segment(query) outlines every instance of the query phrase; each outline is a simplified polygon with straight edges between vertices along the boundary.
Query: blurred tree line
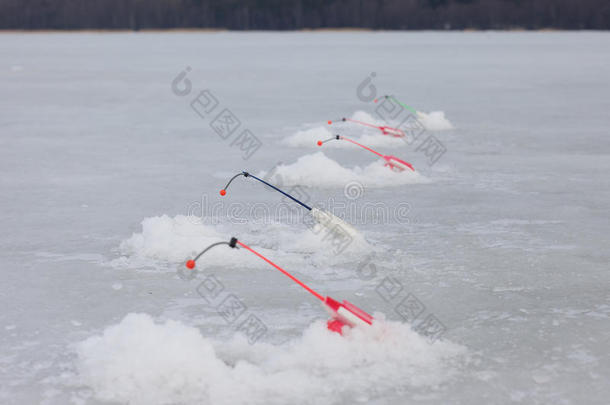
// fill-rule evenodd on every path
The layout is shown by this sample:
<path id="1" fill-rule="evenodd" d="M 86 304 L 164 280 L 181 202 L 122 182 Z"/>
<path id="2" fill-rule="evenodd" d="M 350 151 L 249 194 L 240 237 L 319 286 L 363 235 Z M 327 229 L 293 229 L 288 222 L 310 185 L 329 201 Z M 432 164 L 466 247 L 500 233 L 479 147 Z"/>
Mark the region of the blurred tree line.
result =
<path id="1" fill-rule="evenodd" d="M 568 29 L 610 29 L 610 0 L 240 0 L 0 0 L 0 29 L 119 29 L 222 28 L 238 30 L 249 30 L 253 29 L 278 30 L 355 27 L 377 29 L 508 29 L 515 28 L 536 29 L 545 28 Z"/>

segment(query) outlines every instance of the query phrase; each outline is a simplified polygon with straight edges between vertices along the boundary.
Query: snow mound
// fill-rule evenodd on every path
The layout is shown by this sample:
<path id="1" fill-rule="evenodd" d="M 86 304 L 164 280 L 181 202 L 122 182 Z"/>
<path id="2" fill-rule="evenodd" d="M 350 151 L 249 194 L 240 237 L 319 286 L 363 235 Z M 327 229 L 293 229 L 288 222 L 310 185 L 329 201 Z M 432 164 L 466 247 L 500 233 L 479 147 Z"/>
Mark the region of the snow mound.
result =
<path id="1" fill-rule="evenodd" d="M 438 131 L 454 129 L 454 127 L 451 123 L 445 116 L 444 111 L 435 111 L 428 113 L 421 112 L 417 111 L 417 118 L 425 128 L 426 130 L 433 131 Z"/>
<path id="2" fill-rule="evenodd" d="M 330 125 L 318 126 L 304 130 L 298 131 L 294 134 L 282 140 L 282 143 L 291 147 L 317 147 L 317 141 L 328 139 L 338 134 L 352 138 L 356 141 L 370 147 L 388 147 L 392 148 L 405 147 L 406 145 L 403 139 L 382 135 L 377 129 L 364 127 L 353 123 L 346 123 L 338 121 Z M 371 115 L 362 111 L 358 111 L 350 118 L 376 125 L 384 125 L 383 122 L 375 120 Z M 347 142 L 338 142 L 332 141 L 324 144 L 324 148 L 348 149 L 355 149 L 357 147 Z"/>
<path id="3" fill-rule="evenodd" d="M 293 147 L 313 147 L 318 145 L 315 143 L 319 140 L 325 140 L 330 138 L 336 134 L 332 131 L 330 127 L 320 126 L 298 131 L 294 134 L 281 140 L 281 143 Z M 329 142 L 327 146 L 335 148 L 339 147 L 340 142 Z"/>
<path id="4" fill-rule="evenodd" d="M 199 251 L 209 244 L 228 239 L 226 235 L 219 234 L 214 227 L 203 224 L 198 218 L 180 215 L 172 218 L 166 215 L 148 218 L 142 221 L 142 232 L 133 233 L 131 237 L 121 243 L 119 248 L 120 252 L 126 255 L 137 255 L 157 259 L 162 259 L 175 262 L 181 261 L 192 252 Z M 209 252 L 211 258 L 213 252 Z"/>
<path id="5" fill-rule="evenodd" d="M 76 368 L 79 384 L 90 388 L 97 400 L 137 405 L 186 404 L 204 403 L 227 404 L 347 403 L 372 399 L 377 396 L 437 386 L 454 378 L 468 356 L 465 347 L 446 341 L 437 341 L 432 345 L 423 337 L 412 331 L 409 325 L 395 322 L 378 321 L 370 328 L 354 329 L 342 337 L 327 330 L 323 321 L 315 322 L 306 329 L 302 336 L 277 346 L 263 343 L 248 344 L 244 336 L 238 335 L 228 341 L 216 341 L 203 337 L 198 329 L 171 320 L 159 325 L 147 314 L 128 314 L 120 323 L 106 328 L 101 335 L 93 336 L 76 345 Z"/>
<path id="6" fill-rule="evenodd" d="M 442 111 L 433 111 L 428 113 L 419 111 L 417 110 L 416 117 L 426 130 L 431 131 L 438 131 L 454 129 L 454 127 L 449 120 L 445 117 L 445 113 Z M 386 122 L 379 117 L 376 117 L 363 111 L 356 111 L 351 118 L 352 119 L 368 123 L 379 126 L 389 125 L 390 126 L 400 126 L 400 121 L 392 122 Z M 400 119 L 404 119 L 405 115 L 399 115 Z M 382 136 L 382 138 L 387 138 L 392 139 L 392 137 Z M 348 124 L 352 126 L 358 124 Z M 371 130 L 376 131 L 375 129 L 370 128 Z"/>
<path id="7" fill-rule="evenodd" d="M 298 131 L 282 140 L 281 143 L 291 147 L 305 147 L 312 148 L 317 147 L 317 141 L 328 139 L 338 134 L 350 137 L 356 141 L 372 148 L 385 147 L 395 148 L 406 147 L 407 145 L 403 139 L 381 134 L 379 130 L 354 123 L 348 122 L 344 122 L 340 121 L 334 121 L 332 125 L 317 126 Z M 417 111 L 417 118 L 426 130 L 433 131 L 449 130 L 454 128 L 450 121 L 446 118 L 443 111 L 435 111 L 427 113 Z M 398 126 L 400 122 L 385 122 L 363 111 L 357 111 L 349 118 L 379 126 L 389 125 L 390 126 Z M 323 145 L 326 148 L 331 148 L 352 149 L 356 147 L 346 142 L 329 142 Z"/>
<path id="8" fill-rule="evenodd" d="M 342 166 L 335 161 L 329 158 L 322 152 L 302 156 L 294 164 L 280 165 L 275 168 L 275 176 L 281 176 L 284 185 L 297 185 L 317 187 L 344 187 L 351 182 L 357 182 L 366 187 L 379 187 L 398 186 L 408 184 L 428 183 L 430 180 L 416 171 L 406 170 L 402 172 L 395 172 L 384 166 L 384 162 L 379 159 L 363 168 L 357 166 L 351 169 Z M 260 176 L 265 176 L 267 172 L 261 172 Z"/>
<path id="9" fill-rule="evenodd" d="M 244 224 L 240 223 L 212 225 L 204 224 L 202 217 L 178 215 L 173 218 L 165 215 L 143 219 L 141 232 L 137 232 L 120 243 L 119 250 L 123 256 L 111 264 L 116 267 L 160 267 L 160 263 L 178 264 L 193 256 L 210 244 L 221 241 L 227 241 L 234 235 L 253 248 L 271 259 L 282 257 L 280 264 L 303 264 L 302 254 L 307 254 L 315 262 L 327 262 L 331 264 L 345 262 L 370 253 L 372 248 L 360 233 L 353 234 L 351 242 L 338 254 L 329 247 L 328 233 L 318 228 L 311 230 L 302 223 L 302 219 L 295 219 L 295 223 L 284 224 L 277 222 L 265 223 L 266 232 L 260 232 L 260 225 L 254 223 Z M 243 249 L 231 250 L 225 246 L 218 246 L 205 254 L 205 265 L 220 266 L 231 266 L 266 267 L 266 263 Z"/>
<path id="10" fill-rule="evenodd" d="M 382 120 L 381 120 L 366 112 L 361 110 L 358 110 L 354 112 L 350 118 L 356 120 L 365 122 L 370 123 L 374 125 L 380 125 L 378 126 L 384 125 Z"/>
<path id="11" fill-rule="evenodd" d="M 318 147 L 317 141 L 322 140 L 326 140 L 338 134 L 349 137 L 362 144 L 374 148 L 385 147 L 396 148 L 405 147 L 407 145 L 403 139 L 374 133 L 373 134 L 367 133 L 360 135 L 358 131 L 320 126 L 298 132 L 286 138 L 281 142 L 290 147 L 306 147 L 311 148 Z M 357 147 L 350 143 L 346 142 L 331 141 L 324 144 L 323 148 L 344 149 L 348 149 L 357 150 Z"/>

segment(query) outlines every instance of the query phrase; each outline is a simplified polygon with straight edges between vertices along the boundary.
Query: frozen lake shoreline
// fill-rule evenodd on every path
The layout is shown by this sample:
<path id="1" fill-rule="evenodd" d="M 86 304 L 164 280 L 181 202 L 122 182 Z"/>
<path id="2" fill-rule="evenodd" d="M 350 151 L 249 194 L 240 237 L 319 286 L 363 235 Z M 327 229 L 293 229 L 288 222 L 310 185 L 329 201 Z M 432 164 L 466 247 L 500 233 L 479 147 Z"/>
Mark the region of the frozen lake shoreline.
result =
<path id="1" fill-rule="evenodd" d="M 173 335 L 189 341 L 189 348 L 213 361 L 234 364 L 243 359 L 258 370 L 250 377 L 261 384 L 235 392 L 234 402 L 269 400 L 260 387 L 274 390 L 278 402 L 295 401 L 320 378 L 343 389 L 326 395 L 328 403 L 366 402 L 389 403 L 605 403 L 608 395 L 610 290 L 608 221 L 610 152 L 608 106 L 610 90 L 610 34 L 597 32 L 386 32 L 246 33 L 0 34 L 0 87 L 3 91 L 0 112 L 1 251 L 0 324 L 0 403 L 99 403 L 106 398 L 124 402 L 138 395 L 125 374 L 113 374 L 104 354 L 135 363 L 155 355 L 157 346 Z M 363 360 L 371 369 L 350 365 L 351 375 L 329 365 L 317 374 L 306 355 L 331 356 L 315 321 L 325 319 L 322 310 L 278 275 L 258 263 L 237 257 L 232 265 L 223 265 L 223 253 L 211 258 L 213 273 L 268 326 L 264 340 L 253 346 L 232 342 L 234 331 L 195 291 L 196 285 L 177 278 L 175 269 L 184 253 L 210 238 L 236 236 L 259 248 L 321 290 L 397 321 L 398 350 L 376 353 L 378 361 L 399 357 L 401 364 L 375 368 L 375 354 Z M 397 146 L 364 128 L 340 127 L 347 135 L 377 143 L 375 147 L 411 161 L 426 181 L 409 180 L 392 187 L 372 157 L 355 149 L 307 147 L 308 141 L 329 130 L 326 120 L 357 114 L 374 116 L 375 106 L 357 98 L 357 86 L 373 72 L 379 95 L 390 93 L 421 112 L 443 111 L 454 129 L 426 132 L 440 139 L 448 150 L 432 167 L 414 145 Z M 246 169 L 258 174 L 278 166 L 288 187 L 304 182 L 301 172 L 316 180 L 302 185 L 312 202 L 344 203 L 358 214 L 365 203 L 378 203 L 391 214 L 405 202 L 410 210 L 402 217 L 376 221 L 365 214 L 357 226 L 372 248 L 342 256 L 326 249 L 324 242 L 311 237 L 304 224 L 265 220 L 242 222 L 256 203 L 276 213 L 283 199 L 242 179 L 222 201 L 217 193 L 231 175 Z M 425 346 L 407 331 L 392 302 L 378 295 L 379 283 L 388 275 L 404 286 L 399 299 L 411 293 L 446 326 L 447 347 Z M 189 103 L 203 89 L 209 89 L 264 145 L 247 160 L 193 111 Z M 193 361 L 190 380 L 178 370 L 158 378 L 186 378 L 186 388 L 213 376 L 215 393 L 239 380 L 234 368 L 217 375 Z M 145 390 L 160 393 L 150 401 L 191 402 L 211 400 L 204 387 L 168 395 L 170 385 L 143 379 Z M 172 93 L 172 80 L 188 66 L 193 93 L 184 97 Z M 373 252 L 378 276 L 366 281 L 354 276 Z M 358 373 L 382 376 L 394 369 L 405 378 L 386 386 Z M 109 337 L 83 349 L 82 343 L 113 332 L 126 351 L 120 352 Z M 150 351 L 138 350 L 138 328 L 146 329 Z M 353 179 L 362 186 L 355 199 L 341 185 Z M 189 214 L 202 217 L 203 226 L 181 218 Z M 230 204 L 240 204 L 241 215 L 228 216 Z M 350 378 L 361 378 L 359 390 L 348 387 Z M 113 391 L 112 377 L 128 383 Z M 282 371 L 292 376 L 273 386 Z M 298 390 L 289 383 L 295 379 L 304 383 Z M 173 364 L 170 354 L 159 364 Z"/>

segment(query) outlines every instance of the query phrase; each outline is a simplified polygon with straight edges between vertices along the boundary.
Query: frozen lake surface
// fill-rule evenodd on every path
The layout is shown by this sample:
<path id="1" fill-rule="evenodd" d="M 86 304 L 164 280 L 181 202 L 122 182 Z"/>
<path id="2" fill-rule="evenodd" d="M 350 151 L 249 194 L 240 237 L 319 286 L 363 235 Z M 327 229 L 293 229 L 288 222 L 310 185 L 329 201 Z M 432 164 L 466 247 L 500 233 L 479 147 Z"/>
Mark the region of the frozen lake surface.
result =
<path id="1" fill-rule="evenodd" d="M 0 237 L 0 402 L 4 404 L 87 404 L 318 403 L 437 404 L 507 403 L 606 404 L 610 395 L 610 223 L 608 217 L 610 201 L 610 35 L 606 33 L 416 33 L 319 32 L 313 33 L 156 33 L 0 34 L 0 215 L 3 231 Z M 175 270 L 196 250 L 233 236 L 256 248 L 324 294 L 351 301 L 382 320 L 373 328 L 340 337 L 325 330 L 325 313 L 315 299 L 248 252 L 220 247 L 203 257 L 196 280 L 182 280 Z M 217 193 L 232 175 L 244 170 L 259 174 L 352 223 L 360 234 L 345 249 L 307 227 L 307 212 L 250 179 L 237 178 L 224 198 Z M 345 117 L 384 123 L 369 95 L 392 94 L 415 110 L 425 130 L 413 143 L 382 136 L 376 129 L 325 122 Z M 392 173 L 363 149 L 337 142 L 318 148 L 314 143 L 338 132 L 413 163 L 417 173 Z M 215 133 L 212 120 L 227 107 L 241 123 L 235 134 Z M 246 161 L 236 136 L 247 128 L 263 143 Z M 226 320 L 216 308 L 230 295 L 246 308 L 239 318 Z M 212 275 L 225 289 L 207 302 L 196 289 Z M 243 335 L 235 331 L 252 314 L 265 325 L 266 333 Z M 433 165 L 422 144 L 427 139 L 439 141 L 446 150 Z M 215 110 L 200 117 L 190 105 L 194 99 L 218 101 Z M 191 86 L 173 80 L 184 70 Z"/>

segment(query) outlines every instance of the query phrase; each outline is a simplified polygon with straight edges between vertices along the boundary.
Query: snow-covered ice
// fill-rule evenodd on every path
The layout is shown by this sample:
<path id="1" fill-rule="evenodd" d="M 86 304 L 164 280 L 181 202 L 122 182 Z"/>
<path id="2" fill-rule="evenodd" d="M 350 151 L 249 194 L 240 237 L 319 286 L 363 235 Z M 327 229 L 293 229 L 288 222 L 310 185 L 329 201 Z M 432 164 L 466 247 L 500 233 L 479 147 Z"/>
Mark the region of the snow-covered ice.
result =
<path id="1" fill-rule="evenodd" d="M 609 249 L 610 153 L 608 103 L 610 88 L 610 34 L 593 32 L 423 33 L 345 32 L 276 33 L 178 32 L 170 33 L 0 33 L 0 247 L 0 404 L 169 404 L 276 403 L 477 404 L 534 403 L 605 404 L 610 393 L 610 328 Z M 326 295 L 350 301 L 377 316 L 375 327 L 340 337 L 324 329 L 325 313 L 315 299 L 274 269 L 245 250 L 219 246 L 200 259 L 197 279 L 185 280 L 176 272 L 185 260 L 209 244 L 236 236 Z M 372 104 L 358 97 L 357 88 L 373 72 L 376 95 L 390 94 L 414 108 L 425 130 L 414 142 L 384 136 L 372 128 L 328 122 L 344 116 L 382 124 Z M 237 178 L 224 198 L 217 193 L 231 176 L 244 170 L 264 177 L 315 207 L 327 209 L 357 228 L 359 237 L 343 250 L 307 223 L 308 211 L 251 179 Z M 251 345 L 239 319 L 228 322 L 212 297 L 202 298 L 203 280 L 219 282 L 224 288 L 218 298 L 237 297 L 246 308 L 243 316 L 263 322 L 267 332 Z M 412 163 L 417 172 L 393 173 L 375 156 L 348 143 L 330 142 L 319 148 L 315 141 L 341 134 Z M 238 118 L 242 126 L 224 140 L 210 125 L 220 110 L 227 108 Z M 262 147 L 246 161 L 235 137 L 247 128 L 262 141 Z M 219 103 L 218 111 L 202 118 L 190 104 L 206 88 Z M 190 91 L 186 97 L 172 90 L 172 81 L 189 66 Z M 433 166 L 426 154 L 437 140 L 447 150 Z M 436 321 L 441 338 L 431 344 L 424 320 Z"/>
<path id="2" fill-rule="evenodd" d="M 343 401 L 365 402 L 378 396 L 380 392 L 396 394 L 411 388 L 435 387 L 454 377 L 468 361 L 466 349 L 454 343 L 443 342 L 433 345 L 406 325 L 396 322 L 381 322 L 366 330 L 351 330 L 344 338 L 327 330 L 323 322 L 317 321 L 304 330 L 302 336 L 280 345 L 257 343 L 250 345 L 243 336 L 237 335 L 229 341 L 217 341 L 204 338 L 198 329 L 171 320 L 159 325 L 147 314 L 129 314 L 120 323 L 107 327 L 100 335 L 92 336 L 76 346 L 78 383 L 92 388 L 94 397 L 101 400 L 142 405 L 177 403 L 248 404 L 289 403 L 335 403 Z"/>

